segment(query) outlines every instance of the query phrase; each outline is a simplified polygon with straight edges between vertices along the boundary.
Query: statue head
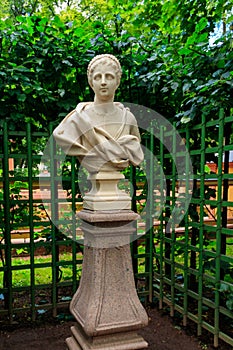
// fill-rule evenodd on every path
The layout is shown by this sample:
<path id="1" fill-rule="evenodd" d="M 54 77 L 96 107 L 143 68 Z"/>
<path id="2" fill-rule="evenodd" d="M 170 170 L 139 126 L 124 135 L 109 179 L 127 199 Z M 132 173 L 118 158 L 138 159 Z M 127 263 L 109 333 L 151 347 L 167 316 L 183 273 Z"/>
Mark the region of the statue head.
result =
<path id="1" fill-rule="evenodd" d="M 95 69 L 98 65 L 106 65 L 106 66 L 110 65 L 115 71 L 117 77 L 117 81 L 118 85 L 120 84 L 121 74 L 122 76 L 122 71 L 121 66 L 119 61 L 114 55 L 108 54 L 102 54 L 94 57 L 90 62 L 87 69 L 88 83 L 89 81 L 90 86 L 92 86 L 92 81 L 93 73 Z"/>

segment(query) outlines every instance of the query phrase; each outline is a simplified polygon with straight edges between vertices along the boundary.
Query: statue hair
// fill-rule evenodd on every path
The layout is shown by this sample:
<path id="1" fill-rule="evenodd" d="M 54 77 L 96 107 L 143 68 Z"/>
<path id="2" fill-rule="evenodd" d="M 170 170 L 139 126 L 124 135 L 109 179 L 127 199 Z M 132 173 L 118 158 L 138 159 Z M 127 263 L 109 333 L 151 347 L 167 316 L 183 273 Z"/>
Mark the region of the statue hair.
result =
<path id="1" fill-rule="evenodd" d="M 95 56 L 90 62 L 87 69 L 87 74 L 89 83 L 90 83 L 92 75 L 95 69 L 98 64 L 108 64 L 112 66 L 115 69 L 118 80 L 120 81 L 121 75 L 122 75 L 122 71 L 121 66 L 119 61 L 114 55 L 108 54 L 102 54 Z"/>

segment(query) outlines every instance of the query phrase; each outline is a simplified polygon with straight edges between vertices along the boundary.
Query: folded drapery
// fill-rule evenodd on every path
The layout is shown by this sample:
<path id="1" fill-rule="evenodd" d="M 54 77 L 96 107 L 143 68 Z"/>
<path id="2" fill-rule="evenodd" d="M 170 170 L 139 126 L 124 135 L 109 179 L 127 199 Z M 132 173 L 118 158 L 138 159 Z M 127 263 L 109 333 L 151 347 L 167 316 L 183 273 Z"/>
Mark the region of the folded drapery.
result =
<path id="1" fill-rule="evenodd" d="M 131 112 L 120 103 L 115 102 L 114 106 L 121 115 L 121 119 L 114 120 L 114 115 L 106 116 L 104 121 L 99 117 L 92 119 L 88 112 L 88 108 L 93 104 L 91 102 L 79 103 L 75 110 L 68 114 L 65 118 L 54 131 L 53 135 L 57 143 L 64 151 L 67 155 L 77 156 L 83 166 L 91 173 L 102 170 L 106 171 L 119 170 L 126 168 L 129 164 L 138 165 L 144 158 L 140 143 L 140 136 L 135 117 Z M 107 126 L 111 125 L 111 131 Z"/>

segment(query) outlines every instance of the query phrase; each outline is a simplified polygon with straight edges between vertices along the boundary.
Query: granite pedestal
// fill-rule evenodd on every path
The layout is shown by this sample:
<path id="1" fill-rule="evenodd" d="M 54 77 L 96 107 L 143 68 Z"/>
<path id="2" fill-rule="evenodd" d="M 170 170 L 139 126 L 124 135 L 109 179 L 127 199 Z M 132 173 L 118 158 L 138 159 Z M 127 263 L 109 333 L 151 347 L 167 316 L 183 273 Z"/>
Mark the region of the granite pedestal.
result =
<path id="1" fill-rule="evenodd" d="M 139 216 L 130 210 L 93 211 L 89 210 L 84 210 L 79 213 L 79 218 L 81 218 L 85 244 L 82 276 L 79 287 L 71 302 L 70 309 L 77 322 L 76 326 L 71 328 L 72 337 L 66 339 L 67 349 L 72 350 L 127 350 L 142 349 L 146 348 L 148 344 L 142 337 L 137 334 L 137 330 L 147 325 L 148 321 L 148 317 L 145 310 L 139 300 L 135 288 L 130 249 L 130 244 L 131 236 L 135 234 L 135 221 Z"/>

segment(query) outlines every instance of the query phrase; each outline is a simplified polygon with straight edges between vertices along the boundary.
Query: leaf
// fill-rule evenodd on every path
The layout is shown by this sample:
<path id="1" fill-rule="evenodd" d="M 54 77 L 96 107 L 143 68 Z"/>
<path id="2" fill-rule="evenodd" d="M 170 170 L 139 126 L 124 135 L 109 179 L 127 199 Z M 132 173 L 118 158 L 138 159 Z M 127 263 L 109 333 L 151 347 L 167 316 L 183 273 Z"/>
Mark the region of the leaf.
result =
<path id="1" fill-rule="evenodd" d="M 200 89 L 200 92 L 204 92 L 208 90 L 209 88 L 209 87 L 205 85 L 204 87 Z"/>
<path id="2" fill-rule="evenodd" d="M 67 60 L 64 60 L 61 62 L 67 65 L 72 66 L 74 65 L 69 61 Z"/>
<path id="3" fill-rule="evenodd" d="M 181 119 L 181 123 L 184 124 L 188 123 L 189 121 L 190 123 L 191 118 L 186 116 L 183 116 Z"/>
<path id="4" fill-rule="evenodd" d="M 66 301 L 71 301 L 72 299 L 72 297 L 70 296 L 62 296 L 61 299 L 61 301 L 65 302 Z"/>
<path id="5" fill-rule="evenodd" d="M 230 299 L 226 301 L 226 305 L 229 310 L 233 310 L 233 299 Z"/>
<path id="6" fill-rule="evenodd" d="M 61 28 L 64 27 L 64 23 L 63 22 L 59 16 L 55 16 L 54 19 L 54 23 L 57 27 Z"/>
<path id="7" fill-rule="evenodd" d="M 224 68 L 225 66 L 225 60 L 224 59 L 220 59 L 217 64 L 217 67 L 220 68 Z"/>
<path id="8" fill-rule="evenodd" d="M 27 96 L 28 95 L 22 94 L 17 94 L 17 97 L 18 101 L 23 102 L 26 100 Z"/>
<path id="9" fill-rule="evenodd" d="M 132 42 L 132 41 L 136 41 L 137 40 L 136 37 L 132 36 L 128 38 L 127 41 Z"/>
<path id="10" fill-rule="evenodd" d="M 178 86 L 179 88 L 179 83 L 175 82 L 174 81 L 171 85 L 171 87 L 173 90 L 177 90 Z"/>
<path id="11" fill-rule="evenodd" d="M 189 49 L 185 47 L 184 47 L 180 49 L 179 48 L 178 53 L 181 55 L 187 55 L 191 53 L 192 51 Z"/>
<path id="12" fill-rule="evenodd" d="M 9 65 L 13 67 L 17 67 L 17 64 L 12 62 L 8 62 Z"/>
<path id="13" fill-rule="evenodd" d="M 146 59 L 149 61 L 155 61 L 157 58 L 157 54 L 155 54 L 153 55 Z M 157 64 L 157 66 L 158 66 L 158 65 Z"/>
<path id="14" fill-rule="evenodd" d="M 200 43 L 204 43 L 202 44 L 205 45 L 207 40 L 206 40 L 208 37 L 208 33 L 203 33 L 199 35 L 198 34 L 196 42 L 200 44 Z"/>
<path id="15" fill-rule="evenodd" d="M 38 309 L 37 312 L 39 315 L 45 314 L 48 310 L 42 309 Z"/>
<path id="16" fill-rule="evenodd" d="M 193 45 L 196 41 L 197 37 L 198 36 L 196 32 L 194 32 L 192 36 L 189 37 L 187 41 L 187 45 L 189 46 Z"/>
<path id="17" fill-rule="evenodd" d="M 230 77 L 231 73 L 228 71 L 229 72 L 224 72 L 226 73 L 222 74 L 222 78 L 226 79 Z"/>
<path id="18" fill-rule="evenodd" d="M 190 89 L 191 85 L 190 83 L 185 83 L 183 86 L 183 87 L 182 89 L 184 94 L 186 92 Z"/>
<path id="19" fill-rule="evenodd" d="M 200 23 L 197 23 L 195 28 L 195 32 L 199 32 L 198 33 L 204 29 L 205 29 L 208 24 L 208 22 L 207 18 L 203 17 L 202 17 L 199 22 Z"/>
<path id="20" fill-rule="evenodd" d="M 228 292 L 229 290 L 229 286 L 227 284 L 223 283 L 221 283 L 219 290 L 221 292 Z"/>

